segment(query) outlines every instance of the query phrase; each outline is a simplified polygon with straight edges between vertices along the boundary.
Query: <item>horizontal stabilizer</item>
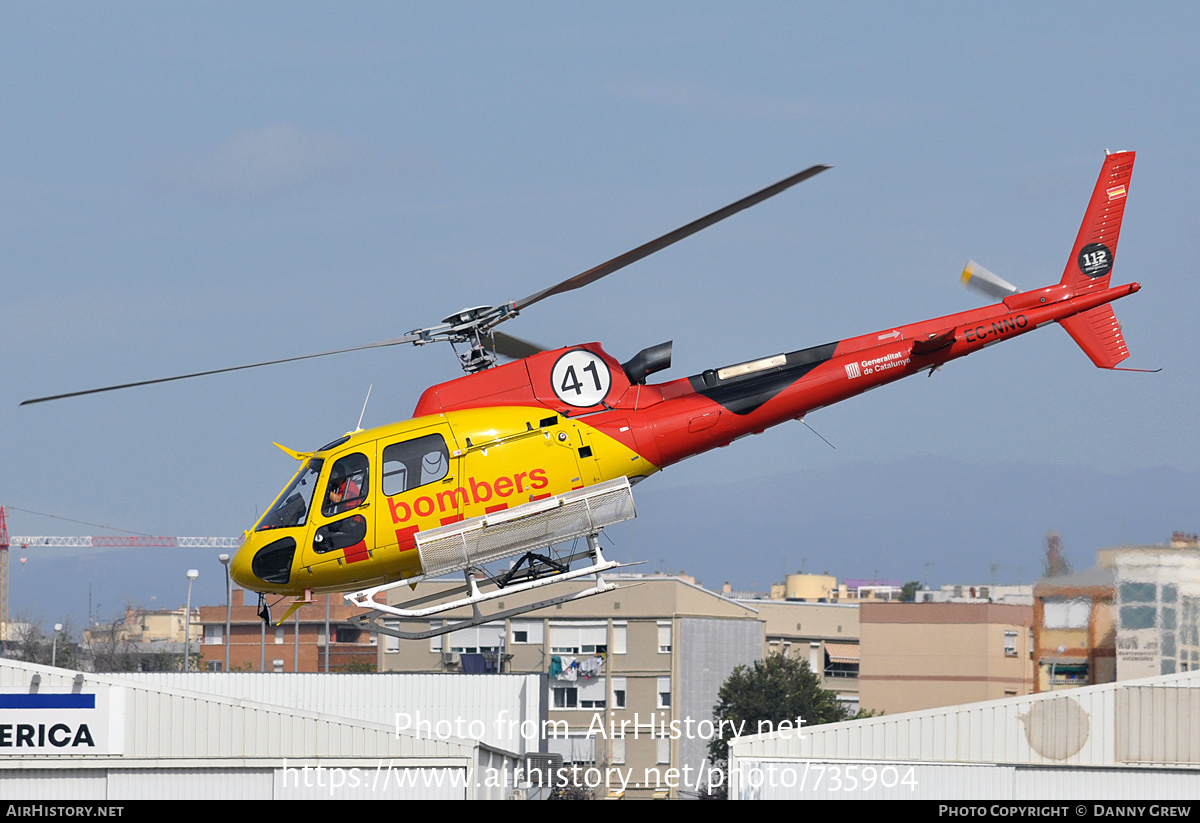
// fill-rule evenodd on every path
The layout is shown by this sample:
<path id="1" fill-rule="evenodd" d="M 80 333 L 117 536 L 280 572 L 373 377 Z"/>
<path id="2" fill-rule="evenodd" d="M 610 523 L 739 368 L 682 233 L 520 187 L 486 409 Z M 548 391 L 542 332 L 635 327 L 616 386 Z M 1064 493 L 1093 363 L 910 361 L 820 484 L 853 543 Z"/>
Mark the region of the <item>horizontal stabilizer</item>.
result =
<path id="1" fill-rule="evenodd" d="M 1111 369 L 1130 356 L 1118 322 L 1111 305 L 1106 304 L 1059 321 L 1063 327 L 1083 350 L 1097 367 Z"/>

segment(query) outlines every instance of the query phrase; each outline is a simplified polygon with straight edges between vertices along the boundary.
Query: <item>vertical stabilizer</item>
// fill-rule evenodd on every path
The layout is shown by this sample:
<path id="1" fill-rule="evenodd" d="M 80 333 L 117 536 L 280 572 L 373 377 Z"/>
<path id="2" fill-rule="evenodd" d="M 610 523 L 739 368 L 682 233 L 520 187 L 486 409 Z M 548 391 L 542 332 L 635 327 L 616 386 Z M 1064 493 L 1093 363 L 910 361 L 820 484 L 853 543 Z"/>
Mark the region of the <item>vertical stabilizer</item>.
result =
<path id="1" fill-rule="evenodd" d="M 1090 291 L 1108 288 L 1136 152 L 1126 151 L 1107 154 L 1061 281 L 1076 295 Z"/>
<path id="2" fill-rule="evenodd" d="M 1076 296 L 1090 291 L 1108 289 L 1136 152 L 1127 151 L 1107 154 L 1061 282 Z M 1098 368 L 1113 368 L 1130 356 L 1111 304 L 1105 304 L 1060 321 L 1063 327 Z"/>

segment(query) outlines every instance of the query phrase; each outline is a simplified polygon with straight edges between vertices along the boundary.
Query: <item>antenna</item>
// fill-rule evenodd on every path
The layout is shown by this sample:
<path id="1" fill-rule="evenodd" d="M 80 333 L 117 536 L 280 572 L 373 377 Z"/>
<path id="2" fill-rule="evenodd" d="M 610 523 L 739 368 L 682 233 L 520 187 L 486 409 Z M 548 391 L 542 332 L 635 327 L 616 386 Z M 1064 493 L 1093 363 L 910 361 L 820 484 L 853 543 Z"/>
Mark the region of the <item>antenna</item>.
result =
<path id="1" fill-rule="evenodd" d="M 808 423 L 804 417 L 802 417 L 798 420 L 831 448 L 836 450 L 835 446 L 818 432 Z"/>
<path id="2" fill-rule="evenodd" d="M 366 407 L 373 387 L 373 382 L 369 387 L 360 416 L 357 427 L 354 431 L 361 431 L 362 429 L 361 425 L 365 412 Z"/>

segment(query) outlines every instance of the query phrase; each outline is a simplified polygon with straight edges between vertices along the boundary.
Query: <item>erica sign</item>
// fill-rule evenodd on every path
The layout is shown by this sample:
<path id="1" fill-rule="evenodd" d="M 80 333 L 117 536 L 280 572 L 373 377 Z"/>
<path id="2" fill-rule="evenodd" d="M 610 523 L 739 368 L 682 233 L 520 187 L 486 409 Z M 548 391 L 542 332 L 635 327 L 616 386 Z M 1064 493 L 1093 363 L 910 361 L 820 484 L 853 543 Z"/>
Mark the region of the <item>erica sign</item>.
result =
<path id="1" fill-rule="evenodd" d="M 123 734 L 123 690 L 108 688 L 93 693 L 0 691 L 0 756 L 44 754 L 120 754 Z"/>

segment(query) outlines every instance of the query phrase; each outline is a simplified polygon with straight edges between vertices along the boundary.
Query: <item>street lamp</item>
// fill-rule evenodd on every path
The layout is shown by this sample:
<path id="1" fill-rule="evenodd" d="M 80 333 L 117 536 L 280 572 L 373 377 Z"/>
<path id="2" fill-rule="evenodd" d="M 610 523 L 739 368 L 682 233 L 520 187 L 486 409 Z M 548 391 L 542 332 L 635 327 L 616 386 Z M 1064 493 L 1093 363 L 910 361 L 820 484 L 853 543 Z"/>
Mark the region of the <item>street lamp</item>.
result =
<path id="1" fill-rule="evenodd" d="M 190 606 L 193 582 L 198 578 L 199 574 L 198 570 L 194 569 L 190 569 L 185 573 L 188 580 L 188 587 L 187 602 L 185 610 L 185 671 L 190 671 Z"/>
<path id="2" fill-rule="evenodd" d="M 54 626 L 54 637 L 52 643 L 52 667 L 56 667 L 56 648 L 58 636 L 62 631 L 63 627 L 63 623 L 56 623 Z"/>
<path id="3" fill-rule="evenodd" d="M 1058 657 L 1066 651 L 1065 645 L 1059 645 L 1057 648 L 1056 653 L 1052 661 L 1050 676 L 1050 690 L 1053 691 L 1055 684 L 1055 674 Z"/>
<path id="4" fill-rule="evenodd" d="M 230 646 L 231 640 L 230 636 L 231 618 L 231 581 L 229 571 L 230 555 L 222 553 L 218 558 L 224 568 L 226 583 L 226 611 L 225 634 L 224 640 L 225 646 L 225 653 L 224 672 L 230 671 Z"/>

